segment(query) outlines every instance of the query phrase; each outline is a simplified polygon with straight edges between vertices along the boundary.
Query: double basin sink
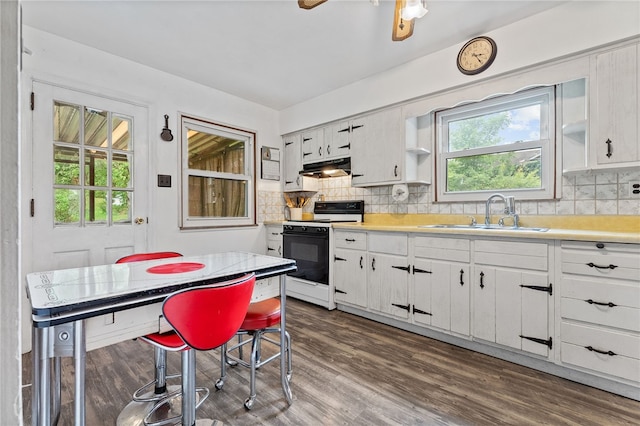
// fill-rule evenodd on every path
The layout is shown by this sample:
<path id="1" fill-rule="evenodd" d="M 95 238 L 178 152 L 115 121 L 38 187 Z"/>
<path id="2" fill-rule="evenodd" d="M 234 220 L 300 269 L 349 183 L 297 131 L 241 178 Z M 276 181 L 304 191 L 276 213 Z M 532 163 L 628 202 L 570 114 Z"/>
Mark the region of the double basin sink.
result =
<path id="1" fill-rule="evenodd" d="M 492 224 L 488 225 L 484 224 L 467 225 L 459 224 L 436 224 L 432 225 L 419 225 L 418 228 L 430 228 L 453 229 L 486 230 L 494 230 L 532 232 L 545 232 L 549 230 L 549 228 L 531 227 L 517 227 L 503 226 L 496 224 Z"/>

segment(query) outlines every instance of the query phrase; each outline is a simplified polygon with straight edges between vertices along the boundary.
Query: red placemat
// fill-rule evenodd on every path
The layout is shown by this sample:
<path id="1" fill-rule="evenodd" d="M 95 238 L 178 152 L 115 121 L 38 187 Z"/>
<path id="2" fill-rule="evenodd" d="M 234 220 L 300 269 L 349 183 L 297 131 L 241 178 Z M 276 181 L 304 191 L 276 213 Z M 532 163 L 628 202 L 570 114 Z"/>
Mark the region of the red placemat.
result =
<path id="1" fill-rule="evenodd" d="M 157 274 L 172 274 L 190 272 L 195 271 L 201 269 L 205 267 L 205 265 L 201 263 L 191 262 L 181 262 L 177 263 L 173 263 L 160 265 L 148 268 L 146 272 Z"/>

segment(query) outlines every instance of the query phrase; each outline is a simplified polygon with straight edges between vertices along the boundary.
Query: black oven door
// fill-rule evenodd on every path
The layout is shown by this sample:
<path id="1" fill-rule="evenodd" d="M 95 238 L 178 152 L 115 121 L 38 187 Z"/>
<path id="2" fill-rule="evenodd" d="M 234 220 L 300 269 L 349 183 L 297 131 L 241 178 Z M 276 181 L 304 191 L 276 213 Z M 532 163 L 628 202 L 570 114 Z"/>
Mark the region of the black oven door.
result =
<path id="1" fill-rule="evenodd" d="M 288 274 L 290 276 L 321 284 L 328 285 L 329 279 L 329 228 L 317 228 L 313 227 L 304 232 L 300 231 L 294 231 L 285 229 L 283 233 L 283 257 L 295 260 L 297 265 L 297 270 Z"/>

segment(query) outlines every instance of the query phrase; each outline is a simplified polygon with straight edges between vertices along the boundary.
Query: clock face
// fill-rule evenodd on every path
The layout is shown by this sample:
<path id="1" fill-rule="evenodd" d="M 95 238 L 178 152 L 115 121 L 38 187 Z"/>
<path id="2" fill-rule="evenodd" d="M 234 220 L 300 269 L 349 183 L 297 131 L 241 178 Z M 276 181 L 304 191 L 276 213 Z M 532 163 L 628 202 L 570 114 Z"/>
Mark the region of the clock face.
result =
<path id="1" fill-rule="evenodd" d="M 471 40 L 464 45 L 458 54 L 457 63 L 458 69 L 463 73 L 469 75 L 477 74 L 488 68 L 492 63 L 495 58 L 497 51 L 497 47 L 494 41 L 488 37 L 478 37 Z"/>

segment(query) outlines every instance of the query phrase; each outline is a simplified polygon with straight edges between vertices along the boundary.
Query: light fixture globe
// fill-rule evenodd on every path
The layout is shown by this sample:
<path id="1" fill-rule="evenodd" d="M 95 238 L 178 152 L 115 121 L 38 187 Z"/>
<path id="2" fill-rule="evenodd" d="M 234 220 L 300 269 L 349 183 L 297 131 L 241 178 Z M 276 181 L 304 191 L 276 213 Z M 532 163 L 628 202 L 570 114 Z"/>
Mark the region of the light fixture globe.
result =
<path id="1" fill-rule="evenodd" d="M 426 8 L 426 0 L 406 0 L 405 7 L 402 9 L 401 14 L 402 19 L 407 21 L 423 17 L 428 11 Z"/>

